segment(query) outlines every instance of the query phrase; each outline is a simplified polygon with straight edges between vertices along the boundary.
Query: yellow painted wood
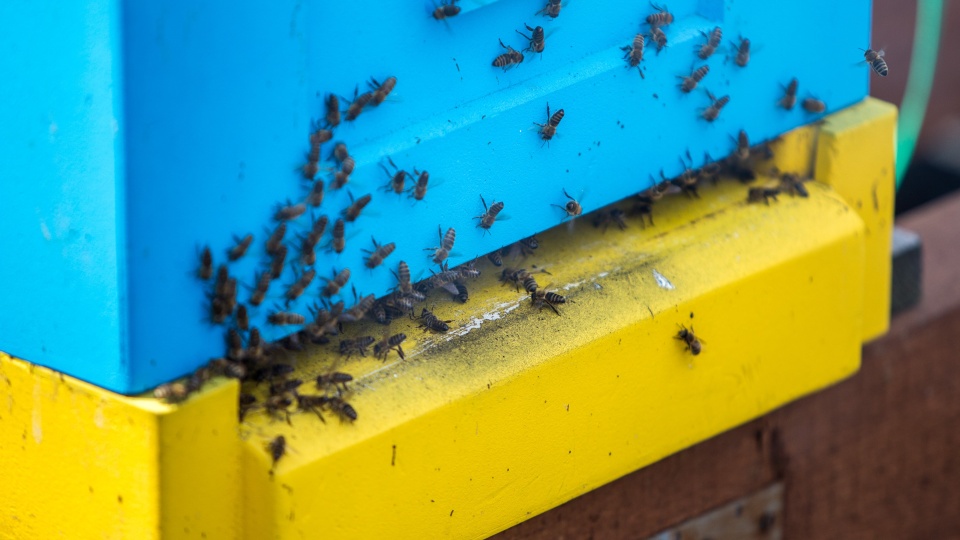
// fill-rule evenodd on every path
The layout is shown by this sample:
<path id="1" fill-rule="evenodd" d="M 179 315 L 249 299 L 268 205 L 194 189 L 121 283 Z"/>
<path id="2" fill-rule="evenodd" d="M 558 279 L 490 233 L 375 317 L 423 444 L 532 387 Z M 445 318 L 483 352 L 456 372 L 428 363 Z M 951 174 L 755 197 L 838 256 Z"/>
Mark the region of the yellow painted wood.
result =
<path id="1" fill-rule="evenodd" d="M 126 397 L 0 353 L 0 473 L 0 537 L 7 539 L 75 539 L 228 538 L 237 536 L 240 498 L 239 450 L 236 440 L 237 383 L 212 383 L 205 392 L 176 408 L 150 399 Z"/>
<path id="2" fill-rule="evenodd" d="M 334 368 L 357 377 L 349 398 L 361 417 L 354 425 L 295 414 L 291 426 L 254 411 L 237 430 L 237 384 L 217 381 L 180 406 L 120 396 L 0 354 L 0 462 L 17 466 L 0 468 L 0 530 L 12 538 L 482 538 L 856 372 L 863 340 L 882 330 L 889 293 L 889 255 L 881 260 L 879 237 L 892 204 L 892 173 L 846 164 L 847 155 L 889 164 L 894 149 L 888 108 L 868 100 L 819 126 L 800 128 L 779 141 L 772 164 L 785 171 L 814 171 L 833 184 L 809 183 L 810 199 L 783 197 L 769 205 L 745 203 L 747 187 L 732 181 L 702 188 L 702 199 L 668 197 L 654 207 L 655 227 L 599 230 L 580 220 L 541 234 L 541 248 L 531 257 L 505 263 L 550 271 L 535 277 L 569 297 L 561 316 L 534 310 L 523 293 L 497 283 L 495 270 L 484 263 L 480 280 L 469 282 L 471 301 L 461 306 L 437 291 L 429 302 L 441 318 L 455 320 L 450 335 L 424 334 L 413 321 L 395 321 L 390 332 L 406 332 L 408 360 L 338 359 L 335 343 L 297 356 L 298 377 L 307 379 Z M 674 337 L 679 324 L 692 325 L 704 342 L 702 354 L 693 358 Z M 264 445 L 279 433 L 287 438 L 288 452 L 273 469 Z M 855 140 L 871 141 L 873 154 L 858 153 Z M 379 336 L 383 328 L 372 324 L 359 330 Z M 861 204 L 875 193 L 879 210 Z"/>
<path id="3" fill-rule="evenodd" d="M 896 106 L 869 97 L 861 104 L 827 117 L 820 134 L 816 157 L 815 178 L 832 186 L 860 216 L 865 224 L 868 273 L 865 285 L 865 316 L 863 334 L 865 340 L 876 338 L 886 332 L 889 326 L 891 277 L 891 259 L 895 190 L 895 147 L 897 116 Z"/>

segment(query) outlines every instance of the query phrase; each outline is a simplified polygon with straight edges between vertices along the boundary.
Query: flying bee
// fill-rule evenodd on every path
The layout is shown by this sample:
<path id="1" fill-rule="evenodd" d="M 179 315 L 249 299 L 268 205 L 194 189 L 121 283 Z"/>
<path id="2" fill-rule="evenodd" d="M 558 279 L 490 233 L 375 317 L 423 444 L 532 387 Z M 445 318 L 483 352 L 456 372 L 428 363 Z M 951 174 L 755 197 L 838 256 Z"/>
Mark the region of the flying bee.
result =
<path id="1" fill-rule="evenodd" d="M 345 286 L 350 277 L 350 272 L 349 268 L 345 268 L 338 273 L 334 270 L 333 274 L 334 276 L 332 280 L 326 280 L 324 277 L 326 284 L 321 292 L 322 295 L 329 298 L 339 293 L 340 289 Z"/>
<path id="2" fill-rule="evenodd" d="M 324 182 L 321 180 L 316 180 L 313 184 L 311 190 L 306 198 L 306 204 L 313 207 L 317 207 L 321 206 L 324 196 Z"/>
<path id="3" fill-rule="evenodd" d="M 385 258 L 391 254 L 395 249 L 395 243 L 391 242 L 384 245 L 379 244 L 373 237 L 372 240 L 375 248 L 373 251 L 367 250 L 361 250 L 369 254 L 365 261 L 365 266 L 371 269 L 375 268 L 381 264 Z"/>
<path id="4" fill-rule="evenodd" d="M 492 61 L 492 66 L 502 68 L 506 71 L 513 66 L 523 62 L 524 58 L 522 53 L 506 45 L 500 39 L 500 45 L 508 51 L 499 55 Z"/>
<path id="5" fill-rule="evenodd" d="M 650 29 L 650 38 L 652 42 L 656 44 L 657 55 L 667 44 L 667 39 L 666 35 L 660 28 L 656 26 L 652 26 Z"/>
<path id="6" fill-rule="evenodd" d="M 545 124 L 533 123 L 536 125 L 540 126 L 539 134 L 545 143 L 549 144 L 549 141 L 555 136 L 557 128 L 564 116 L 564 110 L 560 109 L 551 115 L 549 105 L 547 102 L 547 123 Z"/>
<path id="7" fill-rule="evenodd" d="M 711 105 L 700 113 L 702 117 L 709 122 L 712 122 L 717 119 L 722 109 L 730 100 L 730 96 L 724 96 L 717 98 L 707 90 L 707 94 L 711 101 Z"/>
<path id="8" fill-rule="evenodd" d="M 699 47 L 698 53 L 698 57 L 703 60 L 708 59 L 720 45 L 722 41 L 722 30 L 720 27 L 716 27 L 708 34 L 701 31 L 701 33 L 707 38 L 707 42 L 703 45 Z"/>
<path id="9" fill-rule="evenodd" d="M 504 207 L 504 203 L 495 201 L 488 207 L 483 198 L 480 194 L 481 201 L 484 207 L 484 213 L 479 216 L 475 216 L 474 219 L 479 219 L 480 221 L 477 226 L 487 230 L 489 230 L 497 219 L 497 215 L 501 212 Z"/>
<path id="10" fill-rule="evenodd" d="M 871 49 L 861 49 L 864 53 L 865 61 L 870 64 L 874 72 L 875 72 L 880 76 L 885 78 L 888 74 L 888 67 L 886 62 L 883 58 L 885 54 L 883 50 L 875 51 Z"/>
<path id="11" fill-rule="evenodd" d="M 333 250 L 338 254 L 342 253 L 345 248 L 345 236 L 344 231 L 345 227 L 343 219 L 338 219 L 335 223 L 332 233 L 332 238 L 331 245 Z"/>
<path id="12" fill-rule="evenodd" d="M 643 34 L 636 34 L 631 45 L 620 48 L 625 52 L 623 59 L 627 61 L 627 67 L 628 69 L 636 67 L 642 78 L 645 78 L 643 71 L 640 67 L 640 64 L 643 58 L 644 46 L 645 40 Z"/>
<path id="13" fill-rule="evenodd" d="M 562 190 L 565 197 L 569 199 L 563 206 L 552 204 L 552 206 L 559 208 L 566 213 L 565 219 L 579 216 L 583 213 L 583 209 L 580 203 L 565 191 L 565 187 Z"/>
<path id="14" fill-rule="evenodd" d="M 374 95 L 370 103 L 373 106 L 377 106 L 382 103 L 393 90 L 397 82 L 397 78 L 393 76 L 389 76 L 381 83 L 372 77 L 369 84 L 373 90 Z"/>
<path id="15" fill-rule="evenodd" d="M 453 248 L 456 237 L 456 233 L 454 228 L 449 228 L 445 234 L 442 234 L 440 226 L 438 226 L 438 234 L 440 237 L 440 246 L 432 248 L 425 248 L 425 251 L 433 251 L 432 261 L 437 264 L 442 264 L 444 260 L 446 260 Z"/>
<path id="16" fill-rule="evenodd" d="M 243 331 L 247 331 L 249 327 L 249 319 L 247 310 L 246 305 L 240 304 L 237 308 L 235 316 L 235 320 L 238 328 Z"/>
<path id="17" fill-rule="evenodd" d="M 392 159 L 388 157 L 388 161 L 395 171 L 394 173 L 390 173 L 386 166 L 381 163 L 381 167 L 390 179 L 383 189 L 388 192 L 392 191 L 398 195 L 403 193 L 405 189 L 405 180 L 409 173 L 398 168 L 392 160 Z"/>
<path id="18" fill-rule="evenodd" d="M 674 16 L 667 10 L 666 6 L 660 6 L 651 2 L 651 6 L 656 12 L 646 17 L 645 22 L 652 27 L 659 27 L 671 24 L 674 20 Z"/>
<path id="19" fill-rule="evenodd" d="M 405 354 L 402 349 L 402 342 L 406 340 L 406 335 L 403 333 L 399 333 L 391 336 L 385 333 L 384 336 L 374 347 L 374 356 L 384 361 L 385 361 L 390 351 L 395 349 L 402 360 L 405 360 Z"/>
<path id="20" fill-rule="evenodd" d="M 200 266 L 198 269 L 196 274 L 198 278 L 205 281 L 210 279 L 213 275 L 213 262 L 212 253 L 209 247 L 207 246 L 200 252 Z"/>
<path id="21" fill-rule="evenodd" d="M 290 221 L 302 215 L 306 210 L 306 203 L 289 204 L 289 201 L 287 206 L 278 205 L 277 209 L 274 215 L 274 220 L 279 221 Z"/>
<path id="22" fill-rule="evenodd" d="M 333 372 L 319 375 L 316 379 L 316 385 L 318 389 L 323 389 L 332 385 L 335 389 L 339 385 L 341 386 L 343 391 L 348 391 L 346 384 L 349 382 L 353 381 L 353 376 L 349 374 L 341 372 Z M 368 345 L 374 341 L 374 338 L 369 336 L 361 339 L 370 339 L 367 343 Z"/>
<path id="23" fill-rule="evenodd" d="M 493 265 L 497 267 L 501 267 L 503 263 L 501 250 L 499 249 L 488 253 L 487 258 Z"/>
<path id="24" fill-rule="evenodd" d="M 343 322 L 355 322 L 363 319 L 365 315 L 371 308 L 375 302 L 375 295 L 371 294 L 361 298 L 348 310 L 339 316 L 339 320 Z"/>
<path id="25" fill-rule="evenodd" d="M 441 320 L 433 313 L 425 308 L 423 308 L 419 317 L 419 325 L 424 328 L 425 331 L 429 330 L 440 333 L 444 333 L 450 330 L 448 323 L 453 322 L 452 320 Z"/>
<path id="26" fill-rule="evenodd" d="M 785 88 L 785 95 L 780 99 L 778 104 L 786 110 L 792 110 L 796 103 L 796 96 L 798 88 L 798 80 L 794 77 Z"/>
<path id="27" fill-rule="evenodd" d="M 325 118 L 328 127 L 336 127 L 341 122 L 341 115 L 339 105 L 339 100 L 335 94 L 329 94 L 325 100 L 326 112 Z"/>
<path id="28" fill-rule="evenodd" d="M 807 98 L 802 101 L 801 105 L 805 111 L 816 114 L 823 113 L 826 109 L 826 104 L 822 101 L 817 99 L 811 98 Z"/>
<path id="29" fill-rule="evenodd" d="M 352 204 L 341 212 L 345 220 L 351 222 L 356 220 L 365 206 L 373 199 L 371 194 L 364 195 L 358 199 L 354 200 L 352 194 L 349 194 Z"/>
<path id="30" fill-rule="evenodd" d="M 534 27 L 524 24 L 526 29 L 531 32 L 531 36 L 527 36 L 518 30 L 516 32 L 529 41 L 529 46 L 523 51 L 529 51 L 542 54 L 545 48 L 545 36 L 543 27 L 539 26 Z"/>
<path id="31" fill-rule="evenodd" d="M 354 408 L 340 396 L 328 397 L 326 401 L 327 406 L 343 421 L 348 421 L 353 422 L 357 420 L 358 414 Z"/>
<path id="32" fill-rule="evenodd" d="M 800 197 L 807 198 L 809 197 L 809 192 L 803 184 L 810 179 L 805 179 L 794 173 L 783 173 L 780 178 L 780 190 L 788 193 L 792 196 L 799 195 Z"/>
<path id="33" fill-rule="evenodd" d="M 345 355 L 348 359 L 353 353 L 357 353 L 364 357 L 366 356 L 367 348 L 373 344 L 376 340 L 376 338 L 369 336 L 364 336 L 352 339 L 341 339 L 339 343 L 339 351 L 341 355 Z"/>
<path id="34" fill-rule="evenodd" d="M 441 20 L 458 15 L 462 11 L 460 7 L 455 5 L 458 0 L 451 0 L 446 3 L 442 3 L 433 11 L 432 15 L 435 20 Z"/>
<path id="35" fill-rule="evenodd" d="M 253 234 L 249 234 L 242 238 L 234 237 L 236 245 L 228 251 L 228 259 L 231 261 L 235 261 L 241 258 L 246 252 L 254 239 Z"/>
<path id="36" fill-rule="evenodd" d="M 279 326 L 284 325 L 301 325 L 305 323 L 305 317 L 302 315 L 294 313 L 278 311 L 274 311 L 269 314 L 267 318 L 268 322 L 271 324 Z"/>
<path id="37" fill-rule="evenodd" d="M 562 304 L 566 304 L 566 298 L 554 292 L 547 291 L 547 287 L 537 290 L 531 294 L 531 303 L 540 310 L 542 310 L 544 306 L 550 307 L 558 316 L 561 315 L 556 306 Z"/>
<path id="38" fill-rule="evenodd" d="M 709 65 L 704 65 L 695 70 L 688 76 L 676 76 L 682 80 L 680 87 L 682 91 L 688 93 L 695 89 L 700 81 L 709 73 Z"/>
<path id="39" fill-rule="evenodd" d="M 762 202 L 768 205 L 771 198 L 775 201 L 777 201 L 777 195 L 780 194 L 780 189 L 774 188 L 755 187 L 749 189 L 747 203 L 757 203 Z"/>
<path id="40" fill-rule="evenodd" d="M 183 401 L 188 397 L 190 392 L 186 384 L 179 382 L 172 382 L 159 385 L 154 390 L 153 394 L 155 398 L 164 400 L 168 403 L 178 403 Z"/>
<path id="41" fill-rule="evenodd" d="M 690 329 L 688 329 L 684 326 L 680 324 L 680 330 L 673 338 L 685 342 L 685 349 L 690 351 L 692 355 L 696 356 L 701 353 L 702 347 L 701 341 L 696 337 L 692 325 Z"/>
<path id="42" fill-rule="evenodd" d="M 256 285 L 249 299 L 249 303 L 254 306 L 259 306 L 264 300 L 272 279 L 270 272 L 263 272 L 258 275 L 256 279 Z"/>
<path id="43" fill-rule="evenodd" d="M 278 279 L 282 273 L 287 254 L 287 249 L 286 245 L 281 245 L 271 259 L 270 273 L 271 279 Z"/>
<path id="44" fill-rule="evenodd" d="M 745 38 L 740 37 L 739 45 L 735 44 L 737 54 L 736 52 L 735 63 L 740 67 L 746 67 L 750 59 L 750 40 Z"/>
<path id="45" fill-rule="evenodd" d="M 291 302 L 299 298 L 310 284 L 314 278 L 316 273 L 314 269 L 306 270 L 299 279 L 286 290 L 285 297 L 288 305 Z"/>
<path id="46" fill-rule="evenodd" d="M 357 93 L 359 89 L 355 89 L 354 98 L 350 103 L 344 117 L 345 121 L 353 121 L 361 114 L 363 110 L 374 98 L 374 93 L 370 92 L 366 92 L 358 96 Z"/>
<path id="47" fill-rule="evenodd" d="M 275 255 L 282 244 L 283 239 L 287 230 L 287 226 L 285 222 L 280 222 L 274 231 L 269 237 L 266 243 L 266 252 L 270 255 Z"/>

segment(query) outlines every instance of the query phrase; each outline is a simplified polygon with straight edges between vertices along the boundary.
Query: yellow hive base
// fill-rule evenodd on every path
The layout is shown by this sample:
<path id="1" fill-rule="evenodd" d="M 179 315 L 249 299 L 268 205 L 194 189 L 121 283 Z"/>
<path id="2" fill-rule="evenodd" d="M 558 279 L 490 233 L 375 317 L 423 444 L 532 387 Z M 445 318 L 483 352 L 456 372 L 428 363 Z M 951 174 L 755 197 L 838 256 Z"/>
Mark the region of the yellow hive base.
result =
<path id="1" fill-rule="evenodd" d="M 547 268 L 553 275 L 536 275 L 542 286 L 551 280 L 570 300 L 559 318 L 547 309 L 538 313 L 513 287 L 500 287 L 491 268 L 471 288 L 471 302 L 462 306 L 437 295 L 437 315 L 457 321 L 450 335 L 425 335 L 409 321 L 397 321 L 391 331 L 407 332 L 407 361 L 352 360 L 337 367 L 358 377 L 350 400 L 361 416 L 354 425 L 298 414 L 289 426 L 253 412 L 242 426 L 236 422 L 236 383 L 216 383 L 178 407 L 116 395 L 0 354 L 0 442 L 3 479 L 0 495 L 0 530 L 19 538 L 147 538 L 484 537 L 856 372 L 862 342 L 885 329 L 889 291 L 889 242 L 878 241 L 892 220 L 892 156 L 895 109 L 870 100 L 828 119 L 822 127 L 800 129 L 780 142 L 776 162 L 782 170 L 812 169 L 836 186 L 809 183 L 810 199 L 783 197 L 769 205 L 745 205 L 746 188 L 732 181 L 703 189 L 700 201 L 673 196 L 655 207 L 656 228 L 600 231 L 580 222 L 541 235 L 541 249 L 523 265 Z M 308 378 L 329 368 L 332 346 L 298 359 L 299 377 Z M 704 340 L 703 353 L 694 358 L 674 338 L 679 324 L 692 325 Z M 276 434 L 285 434 L 290 449 L 273 471 L 264 446 Z M 888 141 L 863 152 L 855 140 Z M 855 202 L 868 193 L 869 209 Z"/>

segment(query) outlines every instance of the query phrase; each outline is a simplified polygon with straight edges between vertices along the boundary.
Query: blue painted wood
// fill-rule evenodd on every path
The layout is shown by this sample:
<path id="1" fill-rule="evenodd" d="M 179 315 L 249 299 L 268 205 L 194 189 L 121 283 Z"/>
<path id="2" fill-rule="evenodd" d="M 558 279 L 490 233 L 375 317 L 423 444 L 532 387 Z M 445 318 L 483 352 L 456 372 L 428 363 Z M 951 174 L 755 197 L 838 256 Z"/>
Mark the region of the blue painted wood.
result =
<path id="1" fill-rule="evenodd" d="M 817 119 L 798 107 L 786 112 L 775 105 L 790 77 L 800 79 L 800 97 L 814 96 L 828 103 L 828 113 L 859 101 L 867 95 L 868 72 L 858 49 L 869 45 L 870 1 L 672 0 L 668 5 L 677 20 L 665 28 L 669 45 L 658 54 L 648 46 L 643 63 L 645 78 L 626 67 L 621 49 L 632 41 L 652 7 L 643 2 L 569 0 L 556 20 L 534 14 L 546 2 L 462 0 L 462 14 L 442 22 L 429 17 L 434 5 L 388 2 L 368 4 L 279 0 L 268 5 L 214 1 L 193 5 L 170 1 L 117 3 L 100 0 L 81 9 L 52 2 L 5 2 L 0 8 L 0 72 L 13 84 L 0 89 L 4 113 L 0 197 L 0 282 L 8 284 L 0 299 L 0 349 L 121 392 L 139 391 L 192 370 L 223 349 L 223 328 L 206 323 L 205 288 L 193 277 L 198 246 L 210 244 L 220 264 L 235 235 L 255 233 L 255 247 L 229 270 L 248 286 L 266 260 L 262 245 L 277 201 L 302 199 L 308 188 L 296 169 L 303 164 L 312 119 L 320 119 L 325 92 L 349 97 L 371 77 L 397 76 L 398 84 L 388 100 L 335 130 L 335 140 L 346 142 L 357 164 L 350 183 L 340 191 L 328 190 L 319 212 L 334 220 L 353 195 L 373 194 L 373 201 L 347 230 L 347 250 L 339 256 L 321 251 L 316 266 L 319 275 L 349 266 L 358 292 L 384 295 L 395 284 L 389 269 L 406 260 L 416 276 L 431 267 L 424 248 L 438 245 L 437 226 L 457 228 L 454 265 L 559 223 L 564 187 L 589 211 L 646 188 L 662 168 L 667 177 L 681 172 L 680 154 L 721 156 L 732 150 L 732 135 L 744 128 L 757 141 Z M 423 202 L 383 191 L 388 178 L 380 166 L 389 156 L 400 168 L 429 170 L 432 184 Z M 522 50 L 524 23 L 546 28 L 546 50 L 506 72 L 490 65 L 502 50 L 497 39 Z M 295 277 L 290 267 L 252 318 L 270 339 L 296 328 L 273 329 L 263 320 Z M 488 233 L 476 227 L 483 197 L 504 202 L 509 220 L 498 221 Z M 365 270 L 361 248 L 371 249 L 371 237 L 398 245 L 383 267 Z M 547 104 L 566 113 L 550 146 L 543 145 L 534 122 L 545 122 Z M 725 43 L 706 63 L 695 57 L 696 48 L 714 25 L 724 28 Z M 710 104 L 704 89 L 732 98 L 715 123 L 705 122 L 698 113 Z M 693 93 L 680 93 L 678 77 L 705 63 L 711 71 Z M 752 39 L 751 64 L 741 69 L 730 58 L 737 35 Z M 305 313 L 323 283 L 316 278 L 307 293 L 288 309 Z M 294 221 L 287 238 L 293 258 L 293 234 L 307 230 L 309 215 Z"/>

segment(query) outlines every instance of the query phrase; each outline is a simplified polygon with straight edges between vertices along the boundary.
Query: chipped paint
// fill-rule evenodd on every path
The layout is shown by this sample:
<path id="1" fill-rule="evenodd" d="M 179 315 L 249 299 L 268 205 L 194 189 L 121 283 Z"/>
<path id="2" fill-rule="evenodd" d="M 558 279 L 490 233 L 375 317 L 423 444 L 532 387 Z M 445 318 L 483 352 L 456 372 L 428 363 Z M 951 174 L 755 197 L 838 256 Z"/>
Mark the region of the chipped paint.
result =
<path id="1" fill-rule="evenodd" d="M 658 286 L 664 289 L 671 290 L 675 289 L 675 286 L 662 274 L 655 269 L 653 269 L 652 272 Z"/>

